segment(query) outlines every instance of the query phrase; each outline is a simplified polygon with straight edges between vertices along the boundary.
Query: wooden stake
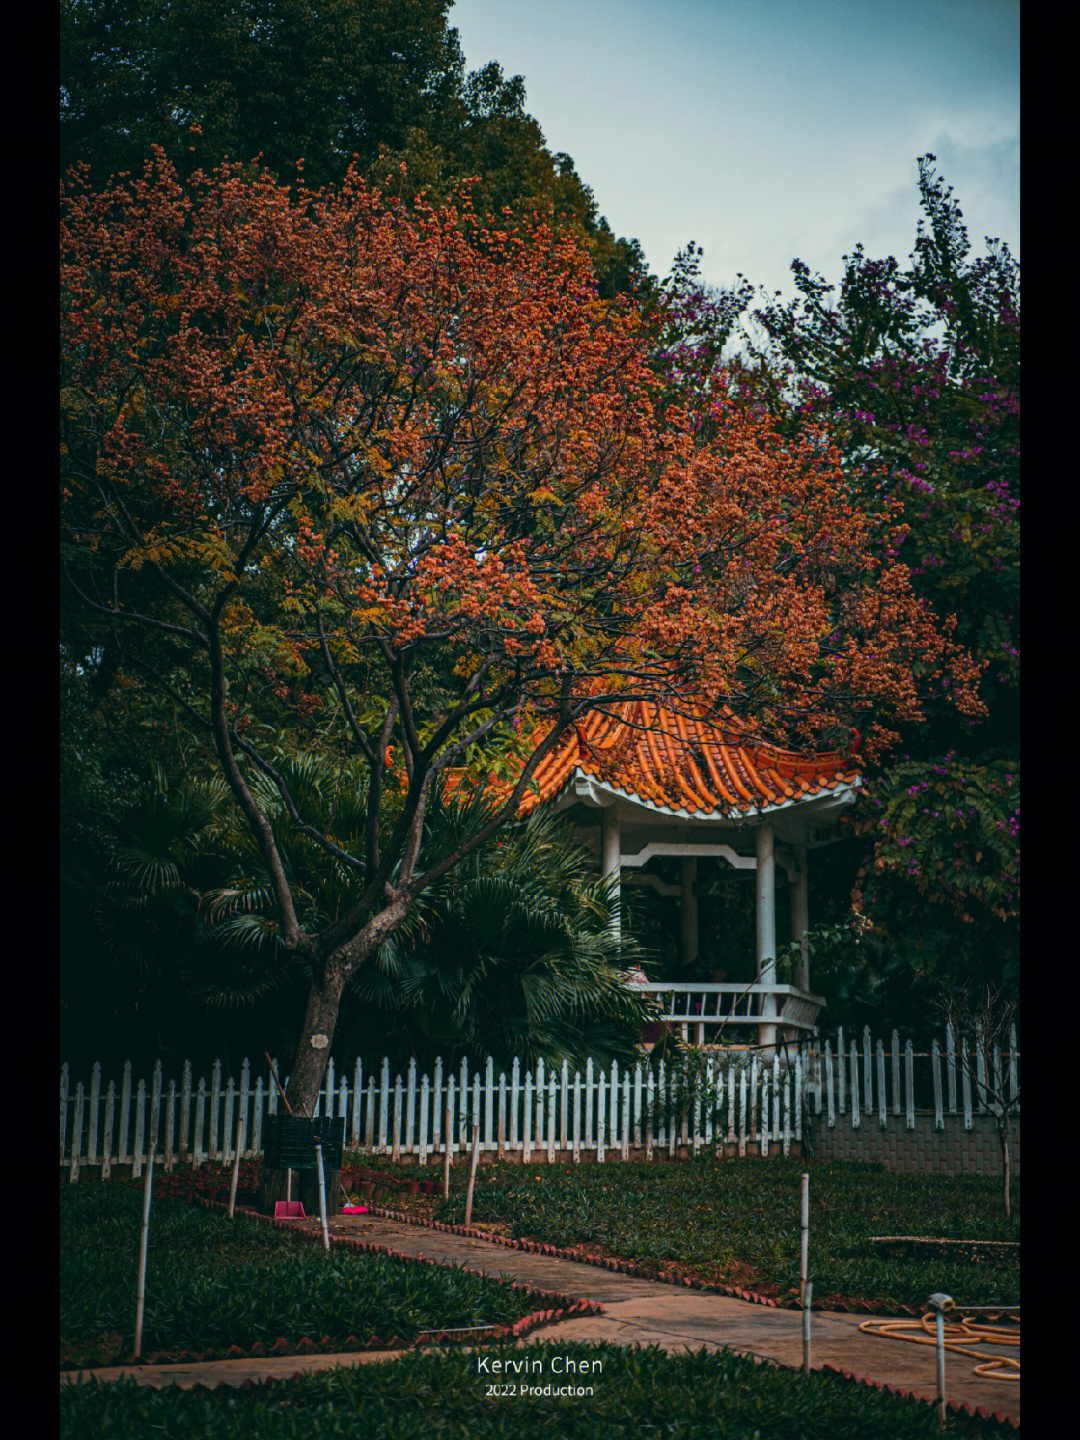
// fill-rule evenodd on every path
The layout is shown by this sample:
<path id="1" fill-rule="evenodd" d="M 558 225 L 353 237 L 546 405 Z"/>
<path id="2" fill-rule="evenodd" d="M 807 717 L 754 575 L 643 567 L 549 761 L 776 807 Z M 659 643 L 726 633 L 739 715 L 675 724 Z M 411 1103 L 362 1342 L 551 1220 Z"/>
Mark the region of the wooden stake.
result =
<path id="1" fill-rule="evenodd" d="M 146 1167 L 137 1277 L 136 1311 L 133 1360 L 140 1361 L 144 1312 L 148 1234 L 151 1203 L 152 1179 L 155 1151 L 155 1144 L 151 1141 Z"/>
<path id="2" fill-rule="evenodd" d="M 480 1148 L 480 1126 L 478 1122 L 473 1125 L 473 1140 L 470 1173 L 467 1192 L 464 1223 L 466 1227 L 470 1226 L 475 1180 Z"/>
<path id="3" fill-rule="evenodd" d="M 235 1203 L 237 1191 L 240 1161 L 244 1140 L 244 1118 L 242 1113 L 238 1120 L 236 1150 L 231 1181 L 228 1213 L 230 1218 L 234 1218 Z"/>
<path id="4" fill-rule="evenodd" d="M 286 1097 L 285 1092 L 281 1084 L 272 1060 L 267 1051 L 263 1053 L 268 1064 L 277 1089 L 289 1115 L 294 1117 L 294 1113 Z"/>

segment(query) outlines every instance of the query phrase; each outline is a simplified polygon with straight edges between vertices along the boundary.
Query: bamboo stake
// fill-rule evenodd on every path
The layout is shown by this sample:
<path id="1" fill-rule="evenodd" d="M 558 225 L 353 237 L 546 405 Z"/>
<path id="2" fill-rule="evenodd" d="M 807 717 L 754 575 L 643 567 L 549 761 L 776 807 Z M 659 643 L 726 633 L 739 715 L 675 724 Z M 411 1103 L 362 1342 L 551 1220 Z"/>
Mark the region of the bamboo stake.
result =
<path id="1" fill-rule="evenodd" d="M 267 1051 L 263 1053 L 268 1064 L 277 1089 L 289 1115 L 294 1117 L 294 1113 L 288 1101 L 284 1090 L 281 1084 L 274 1064 Z"/>
<path id="2" fill-rule="evenodd" d="M 473 1125 L 473 1141 L 470 1173 L 467 1192 L 464 1223 L 467 1228 L 471 1224 L 471 1219 L 474 1188 L 480 1148 L 480 1126 L 478 1122 Z"/>
<path id="3" fill-rule="evenodd" d="M 149 1219 L 151 1203 L 152 1177 L 155 1152 L 155 1144 L 151 1140 L 145 1175 L 142 1217 L 140 1236 L 137 1282 L 136 1310 L 133 1360 L 138 1361 L 141 1356 L 142 1335 L 144 1314 L 146 1268 L 147 1256 Z"/>
<path id="4" fill-rule="evenodd" d="M 231 1180 L 229 1206 L 228 1213 L 230 1218 L 234 1217 L 241 1154 L 244 1141 L 244 1117 L 242 1112 L 238 1120 L 236 1150 Z"/>

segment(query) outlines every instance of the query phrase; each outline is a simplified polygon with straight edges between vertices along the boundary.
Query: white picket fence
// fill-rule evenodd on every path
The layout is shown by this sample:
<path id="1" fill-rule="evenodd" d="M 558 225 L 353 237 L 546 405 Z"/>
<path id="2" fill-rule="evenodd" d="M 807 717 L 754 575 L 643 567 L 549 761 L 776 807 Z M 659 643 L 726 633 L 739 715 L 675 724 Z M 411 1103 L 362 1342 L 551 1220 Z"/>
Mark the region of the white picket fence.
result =
<path id="1" fill-rule="evenodd" d="M 528 1160 L 540 1152 L 549 1160 L 606 1160 L 723 1146 L 783 1154 L 802 1140 L 804 1125 L 861 1125 L 865 1117 L 915 1128 L 916 1060 L 929 1063 L 935 1129 L 944 1129 L 946 1115 L 962 1117 L 966 1129 L 993 1103 L 986 1083 L 1017 1097 L 1019 1054 L 1014 1031 L 1007 1053 L 977 1054 L 969 1068 L 960 1062 L 972 1048 L 947 1030 L 945 1044 L 918 1055 L 893 1032 L 889 1051 L 865 1029 L 859 1044 L 840 1030 L 834 1039 L 781 1050 L 765 1060 L 753 1050 L 699 1051 L 688 1073 L 678 1063 L 603 1067 L 588 1059 L 582 1071 L 568 1066 L 524 1068 L 515 1058 L 508 1074 L 491 1060 L 471 1072 L 467 1060 L 453 1074 L 437 1059 L 431 1075 L 418 1075 L 415 1061 L 392 1079 L 388 1059 L 372 1074 L 357 1060 L 350 1077 L 329 1061 L 315 1114 L 345 1118 L 345 1148 L 398 1158 L 414 1155 L 422 1166 L 450 1143 L 452 1154 L 470 1146 L 473 1124 L 479 1124 L 481 1150 Z M 93 1066 L 89 1084 L 71 1082 L 67 1063 L 60 1076 L 60 1161 L 75 1182 L 83 1166 L 99 1166 L 104 1180 L 114 1165 L 129 1165 L 138 1177 L 152 1144 L 165 1167 L 232 1162 L 241 1117 L 247 1159 L 261 1155 L 264 1117 L 278 1110 L 279 1097 L 269 1072 L 253 1077 L 245 1059 L 238 1082 L 215 1061 L 210 1078 L 193 1083 L 190 1062 L 179 1080 L 164 1081 L 159 1061 L 150 1079 L 132 1084 L 132 1064 L 126 1063 L 120 1085 L 102 1086 L 100 1063 Z"/>

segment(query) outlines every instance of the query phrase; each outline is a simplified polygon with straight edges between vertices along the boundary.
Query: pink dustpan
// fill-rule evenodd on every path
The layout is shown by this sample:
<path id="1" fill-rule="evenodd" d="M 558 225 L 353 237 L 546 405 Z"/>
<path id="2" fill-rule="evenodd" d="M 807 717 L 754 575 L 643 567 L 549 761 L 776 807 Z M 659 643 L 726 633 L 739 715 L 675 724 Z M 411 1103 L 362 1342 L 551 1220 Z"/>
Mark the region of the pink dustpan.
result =
<path id="1" fill-rule="evenodd" d="M 357 1215 L 369 1213 L 369 1207 L 362 1205 L 346 1205 L 341 1207 L 341 1214 Z"/>
<path id="2" fill-rule="evenodd" d="M 300 1201 L 276 1201 L 275 1206 L 274 1218 L 306 1218 L 304 1208 Z"/>

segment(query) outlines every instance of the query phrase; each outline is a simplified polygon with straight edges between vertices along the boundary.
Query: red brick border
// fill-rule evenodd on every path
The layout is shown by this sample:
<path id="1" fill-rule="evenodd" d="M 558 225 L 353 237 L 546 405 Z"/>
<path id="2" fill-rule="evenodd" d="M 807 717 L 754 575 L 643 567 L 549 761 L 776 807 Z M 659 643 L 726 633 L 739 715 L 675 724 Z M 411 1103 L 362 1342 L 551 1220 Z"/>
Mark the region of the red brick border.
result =
<path id="1" fill-rule="evenodd" d="M 828 1372 L 852 1384 L 868 1385 L 878 1390 L 898 1395 L 906 1399 L 937 1405 L 936 1397 L 862 1376 L 826 1361 L 821 1368 L 823 1372 Z M 949 1412 L 1015 1429 L 1020 1429 L 1020 1418 L 1003 1411 L 989 1411 L 982 1407 L 945 1400 L 945 1406 Z"/>
<path id="2" fill-rule="evenodd" d="M 801 1310 L 800 1301 L 783 1297 L 779 1299 L 737 1287 L 657 1273 L 638 1262 L 597 1255 L 585 1255 L 570 1249 L 528 1239 L 494 1235 L 474 1227 L 459 1226 L 381 1207 L 369 1207 L 370 1214 L 398 1222 L 481 1240 L 508 1248 L 564 1259 L 666 1284 L 722 1295 L 773 1308 Z M 915 1317 L 921 1315 L 923 1309 L 900 1303 L 889 1306 L 862 1299 L 851 1299 L 828 1306 L 831 1313 L 859 1313 L 892 1315 L 898 1312 Z M 965 1313 L 999 1318 L 998 1307 L 965 1307 Z M 817 1304 L 811 1307 L 822 1312 L 824 1306 Z"/>

